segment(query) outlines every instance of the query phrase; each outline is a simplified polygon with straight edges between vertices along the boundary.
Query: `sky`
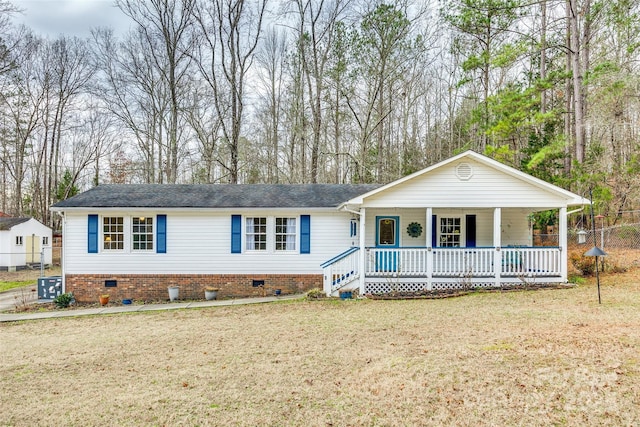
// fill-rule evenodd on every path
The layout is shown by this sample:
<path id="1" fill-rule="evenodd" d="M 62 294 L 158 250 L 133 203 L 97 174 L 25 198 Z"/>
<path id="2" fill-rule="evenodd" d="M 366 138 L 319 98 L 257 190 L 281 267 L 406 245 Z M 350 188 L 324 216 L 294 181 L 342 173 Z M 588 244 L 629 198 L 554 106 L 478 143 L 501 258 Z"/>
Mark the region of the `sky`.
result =
<path id="1" fill-rule="evenodd" d="M 84 38 L 90 37 L 91 28 L 100 27 L 113 27 L 116 33 L 124 33 L 129 29 L 130 19 L 121 12 L 118 8 L 113 5 L 114 0 L 12 0 L 12 3 L 22 9 L 24 13 L 14 16 L 14 22 L 18 24 L 25 24 L 37 33 L 51 38 L 55 38 L 62 34 Z"/>

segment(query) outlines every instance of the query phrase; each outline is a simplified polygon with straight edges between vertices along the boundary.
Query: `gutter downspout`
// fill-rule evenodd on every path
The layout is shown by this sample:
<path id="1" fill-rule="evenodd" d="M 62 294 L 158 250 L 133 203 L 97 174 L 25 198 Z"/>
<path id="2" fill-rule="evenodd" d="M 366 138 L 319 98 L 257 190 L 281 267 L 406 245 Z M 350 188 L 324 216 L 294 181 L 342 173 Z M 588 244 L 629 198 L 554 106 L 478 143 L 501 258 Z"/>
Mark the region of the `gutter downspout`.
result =
<path id="1" fill-rule="evenodd" d="M 61 217 L 62 221 L 62 239 L 60 251 L 61 274 L 62 278 L 62 292 L 66 294 L 66 284 L 65 263 L 64 250 L 65 242 L 64 244 L 66 233 L 66 217 L 63 211 L 55 211 Z M 52 243 L 52 263 L 53 261 L 53 240 Z"/>
<path id="2" fill-rule="evenodd" d="M 586 208 L 584 206 L 578 209 L 573 210 L 566 213 L 567 216 L 574 213 L 582 211 Z"/>
<path id="3" fill-rule="evenodd" d="M 349 209 L 345 206 L 343 207 L 341 207 L 340 210 L 344 211 L 361 216 L 362 214 L 360 211 L 356 211 Z"/>

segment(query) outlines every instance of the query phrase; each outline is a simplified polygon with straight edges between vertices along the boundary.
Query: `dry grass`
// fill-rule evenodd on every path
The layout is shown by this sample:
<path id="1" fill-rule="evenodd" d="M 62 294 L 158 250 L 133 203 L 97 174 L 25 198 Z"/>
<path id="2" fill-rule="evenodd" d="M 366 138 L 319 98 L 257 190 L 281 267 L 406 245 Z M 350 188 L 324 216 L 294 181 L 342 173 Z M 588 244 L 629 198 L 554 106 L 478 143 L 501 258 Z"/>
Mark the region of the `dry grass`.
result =
<path id="1" fill-rule="evenodd" d="M 248 425 L 311 426 L 502 425 L 640 425 L 640 272 L 636 270 L 624 275 L 602 277 L 603 304 L 599 307 L 594 283 L 571 289 L 475 294 L 453 299 L 405 301 L 319 301 L 51 320 L 0 325 L 2 363 L 0 367 L 0 425 L 32 426 L 87 425 Z"/>

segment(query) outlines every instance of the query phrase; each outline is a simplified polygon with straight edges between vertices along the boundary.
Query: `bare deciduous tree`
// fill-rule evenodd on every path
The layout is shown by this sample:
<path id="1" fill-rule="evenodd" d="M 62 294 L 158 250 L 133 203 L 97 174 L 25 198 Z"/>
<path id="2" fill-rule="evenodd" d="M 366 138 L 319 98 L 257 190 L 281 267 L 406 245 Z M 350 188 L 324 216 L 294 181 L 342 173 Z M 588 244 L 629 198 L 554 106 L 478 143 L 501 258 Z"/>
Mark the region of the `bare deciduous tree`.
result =
<path id="1" fill-rule="evenodd" d="M 197 62 L 203 77 L 213 90 L 213 103 L 218 114 L 222 119 L 222 130 L 225 140 L 229 147 L 230 157 L 227 167 L 230 183 L 237 183 L 239 178 L 239 150 L 243 117 L 245 109 L 245 89 L 247 82 L 247 74 L 252 64 L 261 33 L 267 0 L 207 0 L 201 2 L 194 12 L 194 16 L 200 27 L 202 43 L 199 49 Z"/>
<path id="2" fill-rule="evenodd" d="M 184 108 L 184 100 L 187 96 L 188 83 L 191 64 L 191 52 L 194 47 L 193 20 L 193 14 L 196 0 L 150 0 L 142 2 L 131 0 L 115 0 L 118 7 L 137 23 L 139 34 L 144 44 L 145 52 L 151 59 L 155 69 L 164 84 L 167 91 L 168 108 L 167 137 L 167 154 L 163 166 L 164 176 L 169 183 L 175 183 L 178 177 L 179 153 L 181 141 L 179 128 Z M 164 177 L 160 176 L 160 183 Z"/>

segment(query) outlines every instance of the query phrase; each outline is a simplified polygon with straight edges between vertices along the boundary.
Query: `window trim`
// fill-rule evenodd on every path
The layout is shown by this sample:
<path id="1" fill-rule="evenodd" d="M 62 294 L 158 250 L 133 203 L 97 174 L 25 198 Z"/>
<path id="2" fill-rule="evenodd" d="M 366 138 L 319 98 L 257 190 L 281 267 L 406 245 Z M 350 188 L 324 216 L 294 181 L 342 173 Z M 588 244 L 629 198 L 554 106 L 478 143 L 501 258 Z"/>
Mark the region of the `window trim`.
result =
<path id="1" fill-rule="evenodd" d="M 42 238 L 41 242 L 42 246 L 49 246 L 49 236 L 42 236 Z"/>
<path id="2" fill-rule="evenodd" d="M 24 244 L 24 236 L 20 235 L 16 235 L 15 244 L 17 246 L 23 246 Z"/>
<path id="3" fill-rule="evenodd" d="M 113 216 L 102 215 L 100 223 L 101 224 L 100 233 L 100 247 L 102 252 L 111 253 L 118 253 L 127 252 L 127 235 L 125 231 L 127 228 L 127 218 L 129 217 L 123 215 Z M 105 226 L 107 225 L 104 220 L 108 218 L 122 219 L 122 232 L 105 232 Z M 105 248 L 106 238 L 108 237 L 107 234 L 114 235 L 122 234 L 122 248 Z M 110 226 L 113 224 L 107 224 Z M 117 222 L 115 225 L 118 226 Z"/>
<path id="4" fill-rule="evenodd" d="M 244 219 L 244 243 L 246 252 L 261 253 L 269 253 L 269 220 L 270 216 L 245 216 Z M 253 220 L 258 219 L 264 219 L 264 233 L 249 232 L 249 219 Z M 256 249 L 255 246 L 255 240 L 253 247 L 249 248 L 249 236 L 250 234 L 254 236 L 260 236 L 264 235 L 264 249 L 260 248 Z M 253 226 L 255 230 L 255 222 L 253 222 Z"/>
<path id="5" fill-rule="evenodd" d="M 146 252 L 155 252 L 155 234 L 154 215 L 135 215 L 130 217 L 131 221 L 130 227 L 131 233 L 130 231 L 131 252 L 139 253 Z M 146 247 L 143 249 L 139 248 L 135 248 L 136 243 L 143 245 L 143 244 L 147 245 L 149 242 L 149 240 L 135 242 L 135 235 L 141 236 L 145 236 L 150 239 L 151 247 Z M 143 233 L 139 231 L 135 232 L 133 228 L 137 226 L 140 227 L 144 227 L 146 231 Z M 139 221 L 151 221 L 151 224 L 135 224 L 136 219 Z M 149 225 L 151 227 L 150 231 L 146 229 Z"/>
<path id="6" fill-rule="evenodd" d="M 438 217 L 437 222 L 437 237 L 438 247 L 445 248 L 463 248 L 466 246 L 465 229 L 465 219 L 464 215 L 443 215 Z M 459 222 L 459 233 L 445 233 L 443 236 L 442 229 L 442 221 L 450 219 L 457 219 Z M 442 240 L 443 237 L 449 235 L 459 234 L 459 246 L 446 246 L 442 243 L 447 243 Z"/>
<path id="7" fill-rule="evenodd" d="M 304 214 L 294 215 L 281 214 L 277 215 L 241 215 L 241 241 L 242 247 L 240 252 L 233 252 L 234 247 L 233 242 L 234 237 L 233 226 L 233 215 L 232 218 L 231 243 L 232 253 L 276 254 L 282 254 L 307 253 L 302 246 L 303 222 Z M 265 218 L 265 249 L 260 249 L 250 248 L 248 236 L 249 225 L 248 220 L 257 218 Z M 294 220 L 294 232 L 286 235 L 293 236 L 292 247 L 284 249 L 278 249 L 277 235 L 283 235 L 277 232 L 277 225 L 278 219 Z"/>
<path id="8" fill-rule="evenodd" d="M 275 216 L 273 219 L 273 234 L 274 252 L 279 253 L 291 252 L 295 252 L 298 250 L 299 228 L 299 222 L 298 217 L 284 216 Z M 293 220 L 293 233 L 285 232 L 286 233 L 278 232 L 278 220 L 284 220 Z M 286 247 L 285 249 L 279 249 L 278 244 L 283 242 L 278 242 L 278 236 L 285 236 L 285 241 L 284 243 Z M 293 247 L 291 248 L 288 247 L 288 236 L 293 236 Z M 288 223 L 285 227 L 289 227 Z"/>
<path id="9" fill-rule="evenodd" d="M 400 240 L 401 236 L 400 231 L 400 217 L 398 216 L 380 215 L 376 217 L 375 244 L 376 247 L 387 248 L 394 248 L 399 247 L 401 243 Z M 394 241 L 391 243 L 384 243 L 380 241 L 381 223 L 382 221 L 386 221 L 388 220 L 393 221 L 393 233 Z"/>

